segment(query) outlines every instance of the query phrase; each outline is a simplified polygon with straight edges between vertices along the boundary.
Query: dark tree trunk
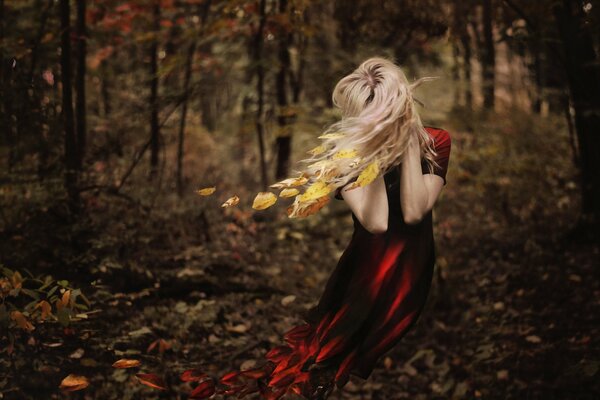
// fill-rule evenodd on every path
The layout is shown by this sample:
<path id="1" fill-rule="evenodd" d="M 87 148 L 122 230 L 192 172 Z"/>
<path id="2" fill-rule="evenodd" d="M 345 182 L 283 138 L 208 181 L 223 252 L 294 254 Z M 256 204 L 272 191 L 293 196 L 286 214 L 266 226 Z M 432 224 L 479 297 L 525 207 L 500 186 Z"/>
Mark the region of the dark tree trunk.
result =
<path id="1" fill-rule="evenodd" d="M 277 158 L 275 176 L 276 179 L 282 179 L 288 174 L 291 150 L 292 131 L 290 122 L 293 117 L 290 113 L 287 92 L 287 78 L 290 68 L 290 56 L 288 48 L 290 44 L 292 36 L 292 32 L 288 32 L 283 27 L 280 32 L 278 58 L 279 58 L 279 70 L 277 74 L 277 91 L 278 113 L 277 120 L 279 128 L 276 139 Z M 287 0 L 279 0 L 279 13 L 284 16 L 287 12 Z"/>
<path id="2" fill-rule="evenodd" d="M 256 131 L 259 144 L 261 177 L 262 179 L 263 190 L 267 191 L 268 183 L 264 137 L 263 115 L 264 113 L 264 79 L 265 73 L 263 63 L 264 62 L 262 53 L 264 42 L 263 35 L 266 22 L 266 0 L 259 0 L 259 13 L 260 19 L 259 26 L 255 35 L 254 48 L 254 61 L 256 66 L 257 84 L 256 88 L 258 97 L 258 101 L 256 115 Z"/>
<path id="3" fill-rule="evenodd" d="M 472 53 L 471 42 L 469 34 L 466 28 L 461 34 L 461 41 L 463 52 L 463 65 L 464 71 L 465 89 L 464 87 L 465 95 L 465 105 L 467 109 L 472 109 L 473 101 L 472 89 L 471 76 L 471 63 Z"/>
<path id="4" fill-rule="evenodd" d="M 494 109 L 495 100 L 494 94 L 495 84 L 495 46 L 493 36 L 493 0 L 483 0 L 483 28 L 484 44 L 482 62 L 484 108 Z"/>
<path id="5" fill-rule="evenodd" d="M 184 96 L 182 105 L 179 130 L 178 141 L 177 164 L 177 189 L 179 197 L 183 195 L 183 165 L 184 147 L 185 129 L 188 106 L 191 77 L 192 68 L 196 45 L 196 41 L 194 41 L 189 46 L 187 55 L 184 80 L 183 95 Z"/>
<path id="6" fill-rule="evenodd" d="M 600 77 L 598 69 L 598 59 L 595 52 L 593 39 L 587 27 L 583 23 L 579 1 L 563 0 L 554 5 L 553 10 L 564 49 L 567 78 L 575 114 L 575 125 L 577 133 L 581 176 L 582 202 L 582 215 L 580 225 L 587 227 L 592 226 L 597 230 L 600 223 L 600 161 Z"/>
<path id="7" fill-rule="evenodd" d="M 154 37 L 150 49 L 150 105 L 151 109 L 150 116 L 150 145 L 151 149 L 150 166 L 150 178 L 154 179 L 158 173 L 159 157 L 160 127 L 158 117 L 158 87 L 159 83 L 158 70 L 158 38 L 160 27 L 160 4 L 158 0 L 155 0 L 153 4 L 153 27 Z"/>
<path id="8" fill-rule="evenodd" d="M 61 38 L 61 55 L 60 59 L 61 63 L 62 99 L 62 116 L 64 125 L 65 141 L 64 156 L 65 170 L 65 184 L 69 199 L 72 207 L 78 205 L 77 176 L 78 157 L 77 154 L 77 145 L 74 126 L 74 116 L 72 100 L 72 74 L 70 60 L 71 62 L 71 45 L 70 4 L 69 0 L 60 0 Z"/>
<path id="9" fill-rule="evenodd" d="M 86 99 L 85 88 L 86 66 L 86 43 L 87 39 L 86 26 L 86 0 L 78 0 L 77 3 L 77 55 L 77 71 L 75 84 L 77 95 L 76 101 L 77 133 L 78 167 L 82 168 L 86 145 Z"/>

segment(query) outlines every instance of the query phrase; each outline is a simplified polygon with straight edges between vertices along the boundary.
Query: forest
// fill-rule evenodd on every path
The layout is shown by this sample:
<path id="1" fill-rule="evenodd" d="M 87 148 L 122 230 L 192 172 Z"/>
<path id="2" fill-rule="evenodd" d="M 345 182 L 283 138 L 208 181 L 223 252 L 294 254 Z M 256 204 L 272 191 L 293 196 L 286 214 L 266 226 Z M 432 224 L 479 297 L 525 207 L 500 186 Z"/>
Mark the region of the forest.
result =
<path id="1" fill-rule="evenodd" d="M 278 194 L 290 179 L 298 179 L 299 162 L 320 144 L 320 135 L 341 116 L 331 97 L 335 84 L 367 58 L 377 56 L 395 60 L 410 80 L 436 77 L 415 89 L 423 124 L 447 130 L 453 141 L 446 183 L 433 210 L 436 268 L 424 312 L 399 344 L 381 358 L 369 379 L 354 377 L 330 394 L 329 399 L 600 399 L 600 282 L 600 1 L 583 0 L 0 0 L 0 399 L 159 399 L 226 398 L 203 373 L 217 377 L 233 369 L 252 370 L 314 304 L 353 234 L 353 217 L 346 203 L 322 196 L 316 205 L 298 210 L 292 198 L 299 190 Z M 245 398 L 274 398 L 253 392 Z M 295 392 L 281 398 L 301 398 Z"/>

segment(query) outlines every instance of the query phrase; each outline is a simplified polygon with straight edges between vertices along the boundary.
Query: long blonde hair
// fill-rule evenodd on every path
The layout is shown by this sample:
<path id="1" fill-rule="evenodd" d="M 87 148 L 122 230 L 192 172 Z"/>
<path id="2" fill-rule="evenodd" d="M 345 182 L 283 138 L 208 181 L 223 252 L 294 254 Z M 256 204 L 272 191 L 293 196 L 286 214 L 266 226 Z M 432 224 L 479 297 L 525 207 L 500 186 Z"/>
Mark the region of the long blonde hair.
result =
<path id="1" fill-rule="evenodd" d="M 324 132 L 324 141 L 317 151 L 315 147 L 312 157 L 298 161 L 302 163 L 312 163 L 305 169 L 310 180 L 325 180 L 335 188 L 343 186 L 353 179 L 370 163 L 377 159 L 380 173 L 385 173 L 401 162 L 408 146 L 410 135 L 418 135 L 422 155 L 427 161 L 429 171 L 433 173 L 434 158 L 436 154 L 433 147 L 433 140 L 424 127 L 416 108 L 413 90 L 422 83 L 436 78 L 425 77 L 409 83 L 402 69 L 389 59 L 382 57 L 373 57 L 364 61 L 351 73 L 340 80 L 336 85 L 332 94 L 333 104 L 342 110 L 342 119 L 329 126 Z"/>

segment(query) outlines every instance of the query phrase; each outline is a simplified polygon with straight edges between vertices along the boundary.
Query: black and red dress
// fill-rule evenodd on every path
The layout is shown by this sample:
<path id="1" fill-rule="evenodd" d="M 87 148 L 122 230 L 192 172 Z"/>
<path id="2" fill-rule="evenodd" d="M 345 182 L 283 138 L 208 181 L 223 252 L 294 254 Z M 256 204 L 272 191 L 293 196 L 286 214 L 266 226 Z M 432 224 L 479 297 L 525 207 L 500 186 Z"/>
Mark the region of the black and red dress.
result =
<path id="1" fill-rule="evenodd" d="M 398 166 L 384 174 L 389 208 L 388 231 L 375 235 L 365 229 L 353 213 L 354 231 L 351 240 L 338 262 L 317 305 L 304 316 L 305 323 L 292 328 L 283 336 L 287 344 L 275 347 L 266 355 L 267 363 L 248 371 L 234 371 L 221 378 L 231 394 L 259 392 L 266 398 L 277 399 L 289 391 L 306 396 L 315 388 L 309 370 L 313 364 L 332 370 L 336 386 L 343 387 L 351 374 L 365 379 L 369 377 L 379 358 L 397 344 L 417 320 L 426 301 L 431 284 L 435 260 L 435 253 L 431 210 L 418 224 L 410 225 L 404 224 L 400 201 L 400 173 Z M 449 133 L 441 129 L 425 127 L 433 138 L 437 164 L 433 173 L 442 177 L 445 185 L 451 145 Z M 424 174 L 429 173 L 424 159 L 421 167 Z M 335 199 L 342 199 L 339 187 L 335 194 Z"/>

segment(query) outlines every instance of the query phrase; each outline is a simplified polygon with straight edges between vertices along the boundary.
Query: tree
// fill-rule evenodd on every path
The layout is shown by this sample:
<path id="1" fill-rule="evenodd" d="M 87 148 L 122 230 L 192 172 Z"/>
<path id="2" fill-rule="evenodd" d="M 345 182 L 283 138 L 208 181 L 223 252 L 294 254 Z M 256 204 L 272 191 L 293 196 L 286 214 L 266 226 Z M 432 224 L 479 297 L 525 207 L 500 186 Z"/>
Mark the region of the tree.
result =
<path id="1" fill-rule="evenodd" d="M 78 161 L 78 169 L 82 168 L 86 144 L 86 94 L 85 90 L 86 68 L 86 44 L 87 40 L 86 27 L 86 0 L 78 0 L 77 3 L 77 69 L 75 86 L 77 95 L 76 100 L 77 141 Z"/>
<path id="2" fill-rule="evenodd" d="M 256 81 L 257 101 L 257 107 L 255 119 L 256 131 L 258 140 L 260 157 L 260 167 L 263 190 L 267 190 L 268 180 L 266 165 L 266 159 L 264 139 L 264 84 L 265 72 L 263 56 L 264 38 L 263 38 L 266 21 L 266 0 L 258 0 L 259 4 L 258 6 L 259 24 L 254 37 L 253 52 L 254 50 L 253 59 L 256 70 L 257 82 Z"/>
<path id="3" fill-rule="evenodd" d="M 160 4 L 159 0 L 154 0 L 152 7 L 152 26 L 154 35 L 150 47 L 150 97 L 149 101 L 150 105 L 150 147 L 151 151 L 150 164 L 150 178 L 154 179 L 157 174 L 159 161 L 160 129 L 158 117 L 159 112 L 158 97 L 158 87 L 159 83 L 158 68 L 158 47 L 160 27 Z"/>
<path id="4" fill-rule="evenodd" d="M 74 116 L 72 100 L 72 89 L 71 84 L 72 80 L 71 63 L 71 41 L 70 6 L 69 0 L 60 0 L 61 40 L 61 53 L 60 57 L 61 65 L 62 97 L 62 115 L 64 127 L 64 153 L 65 175 L 65 184 L 68 194 L 71 206 L 76 206 L 78 202 L 77 179 L 78 160 L 77 147 L 74 125 Z"/>
<path id="5" fill-rule="evenodd" d="M 598 69 L 598 58 L 595 51 L 593 39 L 588 26 L 584 23 L 583 10 L 580 2 L 571 0 L 562 0 L 555 3 L 553 10 L 559 34 L 562 41 L 565 58 L 565 68 L 572 102 L 575 112 L 575 123 L 580 151 L 579 164 L 581 172 L 582 214 L 580 222 L 581 227 L 598 229 L 600 224 L 600 158 L 600 135 L 598 131 L 600 126 L 600 75 Z"/>
<path id="6" fill-rule="evenodd" d="M 493 109 L 495 104 L 495 98 L 494 94 L 495 90 L 495 45 L 493 35 L 493 4 L 492 0 L 483 0 L 483 41 L 482 68 L 484 107 L 486 108 Z"/>
<path id="7" fill-rule="evenodd" d="M 291 121 L 294 115 L 290 112 L 287 91 L 287 80 L 290 69 L 290 59 L 289 48 L 292 38 L 292 33 L 290 27 L 280 23 L 279 28 L 280 31 L 278 55 L 279 61 L 279 70 L 277 74 L 277 101 L 278 107 L 277 120 L 279 128 L 276 139 L 277 158 L 275 175 L 275 179 L 282 179 L 286 177 L 288 173 L 291 150 L 292 131 L 291 130 Z M 288 10 L 288 4 L 287 0 L 279 0 L 279 16 L 287 16 Z"/>

